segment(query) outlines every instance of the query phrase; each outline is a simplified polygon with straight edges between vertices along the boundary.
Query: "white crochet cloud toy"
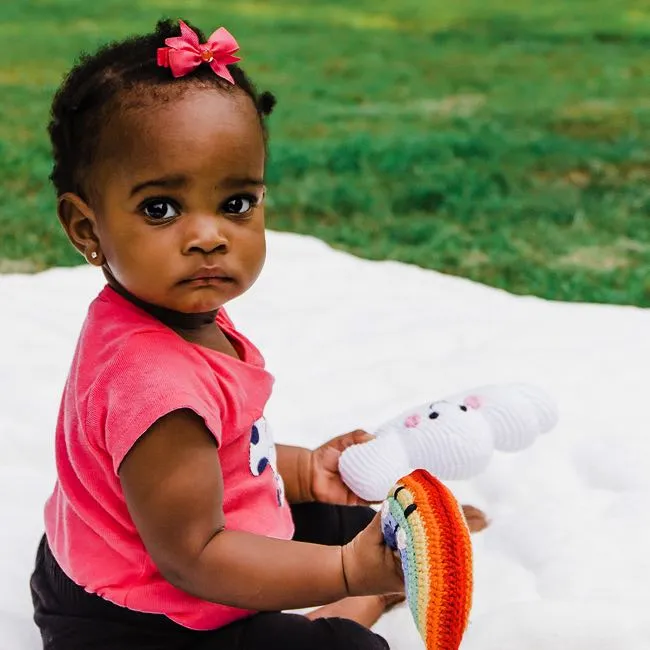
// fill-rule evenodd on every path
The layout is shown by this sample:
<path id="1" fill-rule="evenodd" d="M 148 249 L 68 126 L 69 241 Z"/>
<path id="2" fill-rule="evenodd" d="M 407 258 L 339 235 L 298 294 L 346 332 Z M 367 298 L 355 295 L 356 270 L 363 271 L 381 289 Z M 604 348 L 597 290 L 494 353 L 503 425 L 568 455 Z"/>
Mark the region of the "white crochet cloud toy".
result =
<path id="1" fill-rule="evenodd" d="M 347 448 L 340 457 L 339 469 L 344 482 L 359 496 L 368 501 L 381 501 L 398 479 L 416 469 L 425 469 L 441 480 L 467 479 L 478 474 L 486 468 L 494 450 L 510 452 L 521 450 L 531 445 L 538 436 L 551 430 L 558 421 L 557 409 L 553 400 L 539 388 L 526 384 L 503 384 L 486 386 L 452 396 L 444 400 L 420 405 L 387 422 L 375 432 L 376 438 L 368 442 Z"/>

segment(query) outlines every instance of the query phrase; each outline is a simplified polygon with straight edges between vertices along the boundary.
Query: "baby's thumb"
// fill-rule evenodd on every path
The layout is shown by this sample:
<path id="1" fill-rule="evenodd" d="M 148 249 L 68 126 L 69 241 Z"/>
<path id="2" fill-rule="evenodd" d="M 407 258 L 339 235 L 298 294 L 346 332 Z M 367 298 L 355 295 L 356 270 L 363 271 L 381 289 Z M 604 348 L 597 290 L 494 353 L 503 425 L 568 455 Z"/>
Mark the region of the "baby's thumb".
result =
<path id="1" fill-rule="evenodd" d="M 368 536 L 369 541 L 371 541 L 376 544 L 384 544 L 384 539 L 382 523 L 381 518 L 381 514 L 377 513 L 373 518 L 369 524 L 364 531 L 364 534 Z"/>

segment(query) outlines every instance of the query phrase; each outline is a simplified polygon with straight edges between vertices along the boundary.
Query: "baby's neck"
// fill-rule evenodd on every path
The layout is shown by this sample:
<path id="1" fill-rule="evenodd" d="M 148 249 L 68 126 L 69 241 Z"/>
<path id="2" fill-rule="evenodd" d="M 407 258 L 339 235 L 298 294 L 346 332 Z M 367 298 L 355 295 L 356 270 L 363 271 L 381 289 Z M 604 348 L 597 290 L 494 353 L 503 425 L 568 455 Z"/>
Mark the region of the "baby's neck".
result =
<path id="1" fill-rule="evenodd" d="M 219 309 L 206 312 L 198 313 L 184 313 L 158 306 L 142 300 L 127 290 L 117 281 L 109 270 L 103 267 L 103 272 L 110 287 L 123 297 L 145 311 L 170 328 L 180 333 L 187 332 L 197 333 L 196 331 L 213 325 Z"/>

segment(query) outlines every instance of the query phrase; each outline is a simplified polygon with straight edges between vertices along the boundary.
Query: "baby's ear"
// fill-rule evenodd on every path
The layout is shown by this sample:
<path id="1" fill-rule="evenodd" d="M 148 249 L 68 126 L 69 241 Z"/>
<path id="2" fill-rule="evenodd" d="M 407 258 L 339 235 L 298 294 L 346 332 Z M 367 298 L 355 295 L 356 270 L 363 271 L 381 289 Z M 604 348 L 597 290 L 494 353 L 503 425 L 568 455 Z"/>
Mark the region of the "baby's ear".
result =
<path id="1" fill-rule="evenodd" d="M 95 262 L 97 255 L 91 259 L 91 254 L 94 252 L 99 254 L 100 250 L 99 240 L 96 233 L 97 229 L 95 214 L 88 204 L 77 194 L 67 192 L 58 197 L 57 212 L 60 221 L 69 239 L 76 249 L 90 261 Z"/>

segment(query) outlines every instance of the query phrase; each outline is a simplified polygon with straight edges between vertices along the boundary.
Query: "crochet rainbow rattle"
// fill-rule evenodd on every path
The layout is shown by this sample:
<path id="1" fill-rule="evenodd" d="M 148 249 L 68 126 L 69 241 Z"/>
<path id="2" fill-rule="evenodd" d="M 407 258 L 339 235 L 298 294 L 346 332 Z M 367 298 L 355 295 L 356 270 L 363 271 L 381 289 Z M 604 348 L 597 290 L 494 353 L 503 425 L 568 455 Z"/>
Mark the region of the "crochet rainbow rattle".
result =
<path id="1" fill-rule="evenodd" d="M 532 445 L 538 436 L 551 430 L 557 422 L 557 408 L 552 399 L 539 388 L 526 384 L 503 384 L 487 386 L 458 394 L 443 400 L 421 405 L 408 411 L 389 421 L 378 429 L 373 440 L 346 448 L 339 459 L 339 470 L 342 478 L 352 491 L 367 501 L 380 502 L 399 478 L 417 469 L 424 469 L 439 479 L 446 480 L 468 479 L 485 469 L 495 449 L 502 451 L 517 451 Z"/>
<path id="2" fill-rule="evenodd" d="M 369 501 L 379 501 L 394 482 L 381 508 L 383 536 L 387 545 L 399 553 L 404 575 L 407 599 L 412 616 L 428 650 L 458 650 L 469 619 L 472 595 L 472 551 L 469 531 L 461 508 L 452 494 L 433 474 L 443 479 L 469 478 L 485 468 L 494 450 L 515 451 L 531 445 L 539 434 L 549 431 L 557 422 L 557 409 L 552 400 L 540 389 L 526 384 L 508 384 L 482 387 L 444 400 L 423 405 L 402 414 L 378 429 L 375 440 L 346 449 L 341 456 L 339 466 L 342 478 L 354 492 Z"/>
<path id="3" fill-rule="evenodd" d="M 407 601 L 414 620 L 428 650 L 457 650 L 468 622 L 472 595 L 472 553 L 469 532 L 461 509 L 452 494 L 444 485 L 425 470 L 418 469 L 398 481 L 382 505 L 381 515 L 384 538 L 388 546 L 399 552 L 405 581 Z"/>

